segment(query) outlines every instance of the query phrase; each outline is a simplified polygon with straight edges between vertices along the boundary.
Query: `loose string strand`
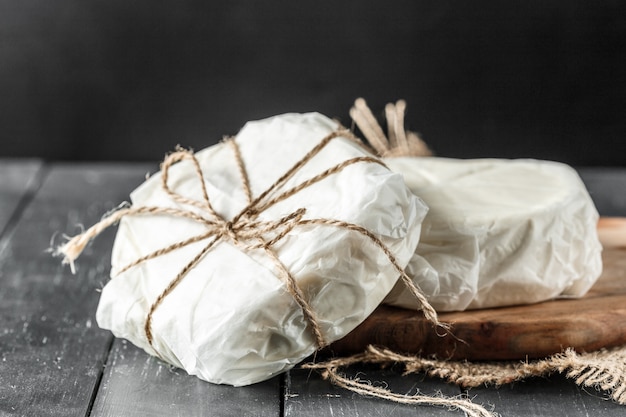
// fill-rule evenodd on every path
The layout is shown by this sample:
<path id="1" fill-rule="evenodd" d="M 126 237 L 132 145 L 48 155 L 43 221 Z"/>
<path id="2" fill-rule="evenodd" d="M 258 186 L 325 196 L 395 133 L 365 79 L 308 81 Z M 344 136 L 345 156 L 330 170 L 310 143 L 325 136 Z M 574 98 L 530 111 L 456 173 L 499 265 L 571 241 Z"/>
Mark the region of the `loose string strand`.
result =
<path id="1" fill-rule="evenodd" d="M 390 137 L 390 149 L 397 148 L 403 153 L 406 154 L 410 151 L 410 145 L 408 141 L 404 127 L 404 117 L 406 109 L 406 102 L 403 100 L 398 100 L 395 104 L 391 103 L 387 104 L 386 108 L 387 112 L 387 118 L 390 131 L 390 136 L 392 131 L 396 141 L 392 141 Z"/>
<path id="2" fill-rule="evenodd" d="M 526 361 L 514 362 L 473 362 L 430 359 L 417 356 L 409 356 L 398 354 L 388 349 L 369 346 L 365 352 L 347 357 L 334 358 L 322 363 L 309 363 L 301 366 L 306 369 L 314 369 L 322 372 L 322 376 L 328 378 L 339 373 L 339 369 L 358 364 L 377 364 L 384 366 L 398 363 L 404 367 L 404 375 L 422 373 L 467 388 L 489 385 L 500 386 L 528 378 L 549 375 L 557 372 L 562 373 L 581 387 L 593 387 L 604 390 L 612 400 L 621 405 L 626 405 L 626 346 L 585 353 L 578 353 L 569 348 L 562 353 L 556 354 L 547 358 L 530 362 Z M 391 401 L 402 402 L 408 397 L 397 394 L 390 396 L 380 396 Z M 361 385 L 364 395 L 378 395 L 368 391 L 368 385 Z M 358 379 L 345 386 L 349 389 L 355 384 L 361 383 Z"/>
<path id="3" fill-rule="evenodd" d="M 461 397 L 451 397 L 426 395 L 417 393 L 413 395 L 395 393 L 386 388 L 374 386 L 370 383 L 363 382 L 358 378 L 349 378 L 341 374 L 339 370 L 356 364 L 380 364 L 384 365 L 398 363 L 407 366 L 413 358 L 400 355 L 386 349 L 382 350 L 369 346 L 365 352 L 348 357 L 332 359 L 322 363 L 309 363 L 301 366 L 305 369 L 312 369 L 320 371 L 323 379 L 327 379 L 333 384 L 365 396 L 370 396 L 403 404 L 416 405 L 442 406 L 463 411 L 467 416 L 480 417 L 493 417 L 498 415 L 489 411 L 481 405 L 473 403 L 470 399 Z"/>
<path id="4" fill-rule="evenodd" d="M 376 119 L 367 105 L 364 99 L 358 97 L 350 111 L 350 115 L 370 144 L 372 145 L 379 155 L 383 155 L 389 148 L 389 143 Z"/>
<path id="5" fill-rule="evenodd" d="M 322 377 L 329 380 L 333 384 L 364 396 L 369 396 L 392 401 L 403 404 L 414 405 L 420 405 L 441 406 L 452 410 L 457 409 L 463 411 L 469 417 L 493 417 L 497 414 L 490 412 L 481 405 L 473 403 L 468 399 L 454 397 L 434 396 L 424 395 L 419 393 L 412 395 L 395 393 L 385 388 L 361 382 L 359 379 L 353 379 L 342 376 L 335 367 L 323 370 Z"/>
<path id="6" fill-rule="evenodd" d="M 393 148 L 398 146 L 398 138 L 396 132 L 399 128 L 399 124 L 397 118 L 396 106 L 392 103 L 388 103 L 385 107 L 385 115 L 387 122 L 387 131 L 388 138 L 389 148 Z"/>
<path id="7" fill-rule="evenodd" d="M 63 255 L 63 264 L 69 264 L 72 273 L 75 273 L 75 260 L 79 257 L 86 247 L 89 242 L 109 227 L 117 223 L 123 218 L 127 216 L 142 215 L 168 215 L 182 218 L 186 218 L 207 225 L 214 225 L 214 222 L 208 220 L 194 212 L 172 208 L 151 206 L 122 208 L 114 211 L 82 233 L 73 237 L 54 251 L 54 255 Z"/>
<path id="8" fill-rule="evenodd" d="M 144 331 L 148 342 L 151 347 L 153 347 L 152 323 L 154 313 L 164 300 L 178 285 L 192 268 L 194 268 L 200 261 L 214 246 L 219 241 L 220 235 L 216 236 L 187 264 L 183 268 L 162 292 L 152 304 L 149 310 L 144 326 Z"/>
<path id="9" fill-rule="evenodd" d="M 391 157 L 403 157 L 410 156 L 414 157 L 431 156 L 432 152 L 421 138 L 416 133 L 405 130 L 404 125 L 406 106 L 405 100 L 399 100 L 395 103 L 388 103 L 385 108 L 385 115 L 387 122 L 389 139 L 386 138 L 378 122 L 367 105 L 364 99 L 358 98 L 355 102 L 350 114 L 354 122 L 362 132 L 370 144 L 375 150 L 379 156 L 386 158 Z"/>

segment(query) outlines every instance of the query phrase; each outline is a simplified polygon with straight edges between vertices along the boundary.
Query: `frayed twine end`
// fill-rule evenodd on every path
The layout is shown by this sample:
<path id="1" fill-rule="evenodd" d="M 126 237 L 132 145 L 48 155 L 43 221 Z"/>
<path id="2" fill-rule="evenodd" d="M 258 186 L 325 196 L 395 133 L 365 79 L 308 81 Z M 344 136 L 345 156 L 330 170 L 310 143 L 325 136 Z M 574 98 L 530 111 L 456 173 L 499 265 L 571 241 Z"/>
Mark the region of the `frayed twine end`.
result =
<path id="1" fill-rule="evenodd" d="M 369 143 L 374 149 L 378 155 L 385 158 L 400 157 L 415 157 L 432 156 L 433 152 L 421 138 L 417 133 L 405 130 L 404 125 L 404 118 L 407 106 L 405 100 L 399 100 L 395 103 L 388 103 L 385 107 L 385 116 L 387 120 L 387 136 L 383 131 L 381 126 L 363 98 L 358 98 L 350 110 L 350 116 L 359 128 Z"/>
<path id="2" fill-rule="evenodd" d="M 116 223 L 124 216 L 133 210 L 128 203 L 124 202 L 114 209 L 106 213 L 100 221 L 85 231 L 73 237 L 64 236 L 67 242 L 50 250 L 53 256 L 63 256 L 62 265 L 69 265 L 72 275 L 76 273 L 75 261 L 83 252 L 90 241 L 111 225 Z"/>
<path id="3" fill-rule="evenodd" d="M 91 239 L 84 233 L 79 235 L 78 235 L 71 238 L 64 244 L 54 249 L 53 254 L 55 256 L 63 256 L 62 265 L 69 265 L 72 274 L 76 274 L 75 261 L 81 254 Z"/>

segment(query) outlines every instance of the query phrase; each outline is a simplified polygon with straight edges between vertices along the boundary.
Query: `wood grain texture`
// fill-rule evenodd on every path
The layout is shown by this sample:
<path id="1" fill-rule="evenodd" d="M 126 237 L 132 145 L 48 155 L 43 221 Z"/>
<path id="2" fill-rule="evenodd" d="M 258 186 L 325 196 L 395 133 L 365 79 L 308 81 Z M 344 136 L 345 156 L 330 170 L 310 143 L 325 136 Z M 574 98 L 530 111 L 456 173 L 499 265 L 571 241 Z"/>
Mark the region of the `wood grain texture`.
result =
<path id="1" fill-rule="evenodd" d="M 498 388 L 488 387 L 474 388 L 466 392 L 474 401 L 486 404 L 492 404 L 495 411 L 506 417 L 534 417 L 557 416 L 580 417 L 624 417 L 626 410 L 623 406 L 606 399 L 606 395 L 591 388 L 583 389 L 575 385 L 573 381 L 566 379 L 563 375 L 558 374 L 543 378 L 535 378 L 509 385 L 502 386 Z"/>
<path id="2" fill-rule="evenodd" d="M 572 300 L 555 300 L 538 304 L 447 313 L 440 314 L 440 320 L 452 324 L 452 335 L 443 335 L 429 324 L 420 312 L 380 305 L 357 329 L 330 347 L 335 353 L 342 354 L 362 352 L 368 344 L 384 346 L 398 352 L 420 353 L 427 355 L 434 354 L 441 358 L 480 360 L 504 360 L 546 357 L 571 346 L 579 351 L 589 351 L 626 344 L 626 250 L 612 249 L 603 252 L 604 271 L 596 284 L 584 298 Z"/>
<path id="3" fill-rule="evenodd" d="M 125 416 L 129 417 L 188 416 L 221 416 L 243 417 L 247 416 L 272 417 L 280 417 L 280 385 L 282 376 L 254 385 L 236 388 L 231 386 L 211 384 L 189 375 L 184 371 L 173 367 L 146 353 L 125 340 L 116 339 L 108 361 L 100 389 L 97 395 L 91 416 Z"/>
<path id="4" fill-rule="evenodd" d="M 76 166 L 53 165 L 33 200 L 23 211 L 0 257 L 0 373 L 0 416 L 85 416 L 89 409 L 94 390 L 101 376 L 104 359 L 108 353 L 111 337 L 109 333 L 98 329 L 94 317 L 98 295 L 97 291 L 107 278 L 110 261 L 110 250 L 113 234 L 106 233 L 89 248 L 79 262 L 76 275 L 72 276 L 67 268 L 47 252 L 51 238 L 57 232 L 74 234 L 79 224 L 89 224 L 127 197 L 131 188 L 142 181 L 147 166 L 87 165 Z"/>
<path id="5" fill-rule="evenodd" d="M 0 159 L 0 237 L 6 230 L 9 222 L 21 202 L 31 193 L 37 188 L 37 173 L 41 170 L 42 164 L 39 160 L 12 160 Z"/>

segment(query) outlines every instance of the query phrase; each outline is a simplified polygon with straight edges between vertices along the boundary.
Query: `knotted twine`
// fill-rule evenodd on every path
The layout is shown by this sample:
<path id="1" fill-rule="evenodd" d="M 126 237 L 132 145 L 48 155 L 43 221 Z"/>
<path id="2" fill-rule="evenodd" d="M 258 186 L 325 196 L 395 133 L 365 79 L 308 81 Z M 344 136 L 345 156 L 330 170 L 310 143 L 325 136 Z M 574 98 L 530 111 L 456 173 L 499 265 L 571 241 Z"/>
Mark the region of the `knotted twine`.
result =
<path id="1" fill-rule="evenodd" d="M 404 117 L 407 103 L 403 100 L 399 100 L 394 104 L 389 102 L 385 108 L 385 114 L 387 121 L 388 138 L 384 133 L 376 118 L 363 98 L 358 98 L 350 110 L 350 115 L 363 134 L 370 144 L 381 157 L 431 156 L 432 152 L 427 145 L 419 136 L 417 133 L 405 130 L 404 125 Z"/>
<path id="2" fill-rule="evenodd" d="M 84 232 L 72 238 L 58 249 L 56 253 L 64 256 L 63 263 L 69 264 L 74 272 L 74 263 L 89 242 L 107 228 L 128 216 L 161 215 L 188 219 L 206 226 L 206 232 L 157 250 L 139 258 L 118 270 L 118 275 L 127 270 L 151 259 L 156 258 L 196 242 L 209 241 L 202 250 L 188 263 L 181 270 L 152 303 L 145 320 L 144 333 L 150 346 L 158 354 L 153 344 L 152 323 L 153 315 L 163 301 L 215 245 L 221 241 L 230 242 L 245 252 L 262 250 L 274 264 L 289 293 L 299 306 L 312 333 L 317 347 L 321 348 L 327 345 L 314 312 L 293 276 L 279 258 L 273 247 L 295 228 L 305 226 L 329 226 L 345 229 L 358 233 L 370 241 L 385 254 L 400 278 L 422 306 L 425 317 L 435 325 L 445 327 L 438 319 L 435 311 L 404 271 L 386 245 L 370 231 L 356 224 L 327 218 L 305 219 L 306 208 L 301 208 L 275 221 L 261 221 L 257 219 L 258 215 L 277 203 L 330 176 L 338 173 L 348 166 L 358 163 L 372 163 L 385 166 L 379 159 L 369 156 L 362 156 L 346 160 L 297 185 L 272 197 L 290 178 L 334 139 L 344 137 L 359 142 L 349 131 L 342 129 L 329 134 L 275 182 L 258 196 L 253 198 L 250 188 L 248 175 L 238 145 L 232 137 L 225 142 L 232 147 L 234 159 L 237 166 L 248 205 L 230 220 L 223 219 L 213 208 L 205 186 L 202 169 L 193 152 L 179 149 L 165 158 L 161 166 L 161 187 L 173 201 L 186 208 L 177 208 L 153 206 L 124 207 L 114 211 Z M 169 170 L 172 165 L 183 160 L 191 161 L 201 186 L 202 201 L 180 195 L 171 189 L 168 184 Z"/>

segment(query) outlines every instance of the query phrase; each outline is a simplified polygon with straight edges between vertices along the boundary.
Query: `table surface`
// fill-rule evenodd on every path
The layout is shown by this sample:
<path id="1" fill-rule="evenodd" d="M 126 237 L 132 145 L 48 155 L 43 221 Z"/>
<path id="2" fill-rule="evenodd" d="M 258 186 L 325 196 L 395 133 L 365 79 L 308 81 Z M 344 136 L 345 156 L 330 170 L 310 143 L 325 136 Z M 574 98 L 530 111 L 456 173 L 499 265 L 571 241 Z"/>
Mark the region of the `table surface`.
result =
<path id="1" fill-rule="evenodd" d="M 129 192 L 144 180 L 146 173 L 156 171 L 156 164 L 103 163 L 92 164 L 46 163 L 36 160 L 0 160 L 0 416 L 379 416 L 459 416 L 462 412 L 432 407 L 400 405 L 358 395 L 333 386 L 314 373 L 297 369 L 262 383 L 240 388 L 209 384 L 169 366 L 123 340 L 113 338 L 110 332 L 98 328 L 94 318 L 100 290 L 107 280 L 114 230 L 105 231 L 80 258 L 75 276 L 47 251 L 53 242 L 59 242 L 63 234 L 75 235 L 81 226 L 93 224 L 106 212 L 128 198 Z M 473 389 L 466 392 L 475 402 L 489 406 L 505 416 L 624 416 L 626 409 L 606 399 L 605 393 L 578 387 L 563 376 L 557 374 L 547 378 L 538 378 L 498 388 L 488 387 Z M 580 168 L 580 172 L 601 214 L 607 216 L 626 216 L 626 168 Z M 382 371 L 374 368 L 350 370 L 365 379 L 387 383 L 395 392 L 443 393 L 450 396 L 464 393 L 460 388 L 422 375 L 403 377 L 394 369 Z"/>

